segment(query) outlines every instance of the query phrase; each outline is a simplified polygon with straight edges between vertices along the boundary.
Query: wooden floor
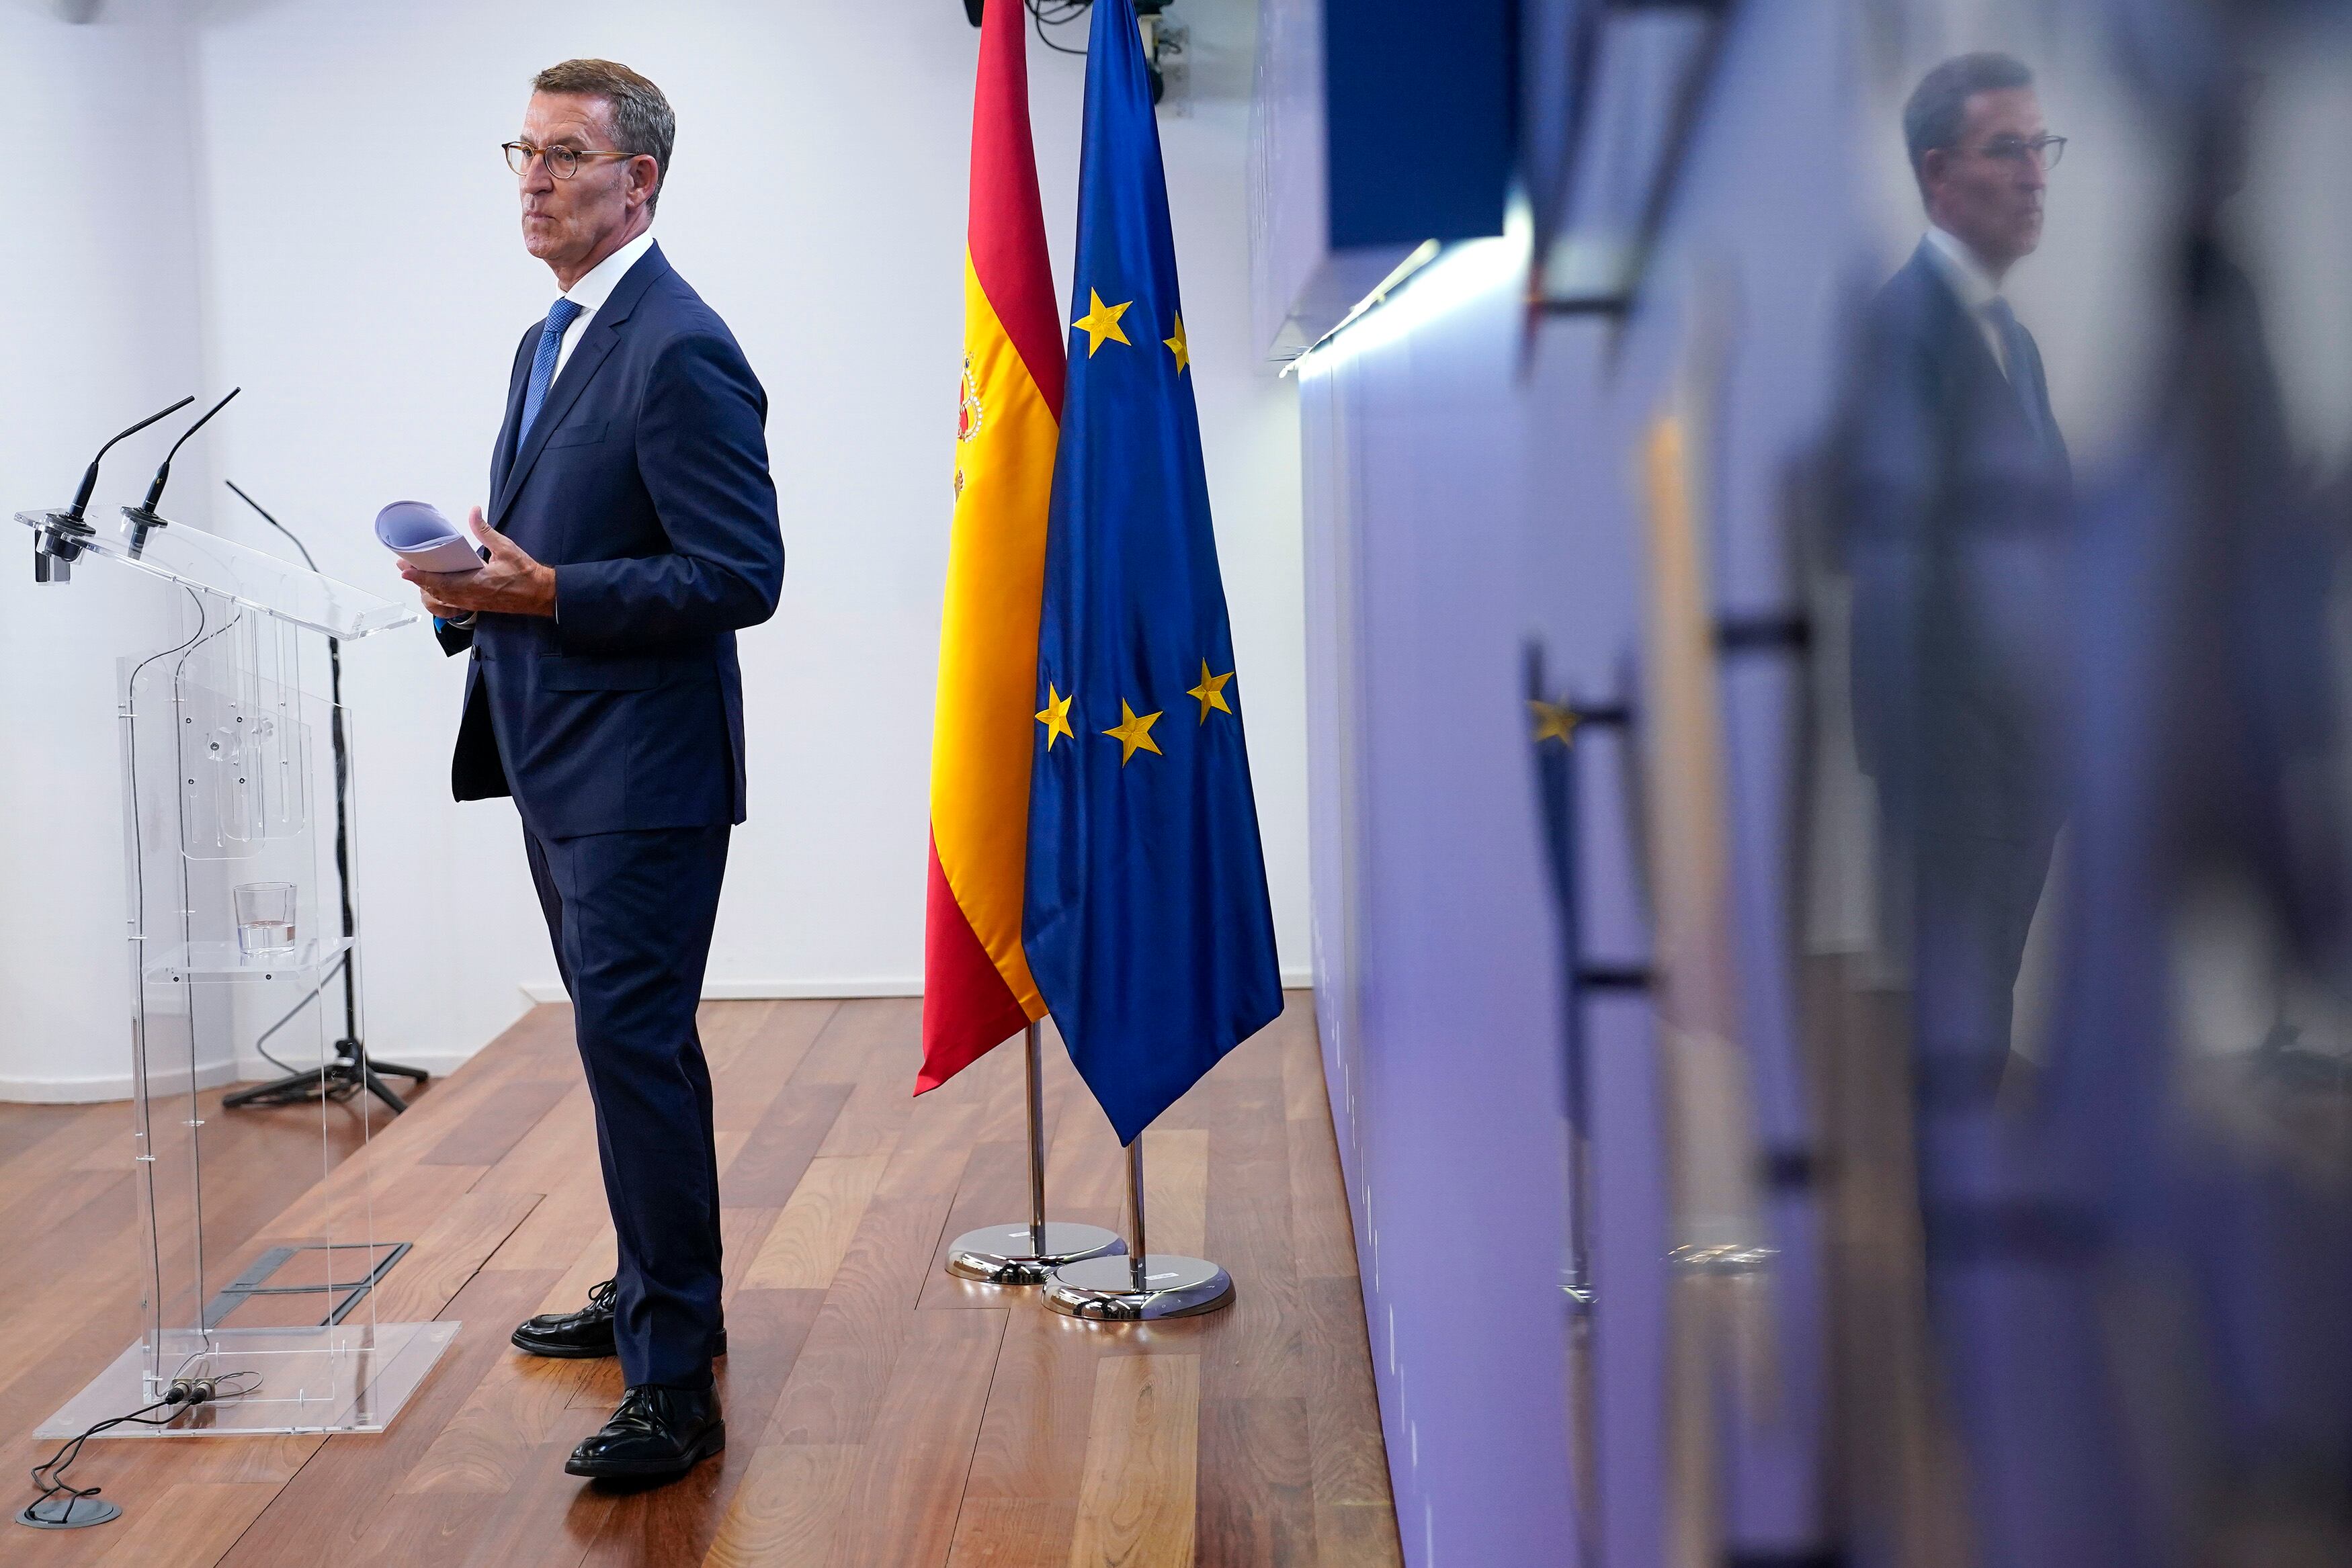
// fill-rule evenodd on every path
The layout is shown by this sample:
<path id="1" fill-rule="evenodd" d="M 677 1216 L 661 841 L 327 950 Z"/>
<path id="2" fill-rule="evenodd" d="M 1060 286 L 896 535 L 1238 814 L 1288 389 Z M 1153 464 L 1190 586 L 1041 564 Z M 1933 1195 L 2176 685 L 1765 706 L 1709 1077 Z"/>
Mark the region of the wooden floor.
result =
<path id="1" fill-rule="evenodd" d="M 708 1005 L 702 1028 L 717 1085 L 730 1355 L 719 1370 L 731 1447 L 676 1486 L 625 1494 L 565 1478 L 562 1460 L 618 1397 L 615 1364 L 543 1362 L 512 1353 L 506 1335 L 521 1316 L 577 1305 L 614 1256 L 568 1009 L 540 1007 L 321 1181 L 318 1110 L 208 1113 L 208 1230 L 231 1268 L 371 1185 L 377 1235 L 416 1243 L 378 1292 L 381 1319 L 459 1319 L 462 1333 L 389 1433 L 367 1437 L 92 1441 L 72 1475 L 125 1508 L 121 1521 L 59 1534 L 0 1524 L 0 1563 L 10 1564 L 450 1565 L 713 1564 L 814 1568 L 1401 1563 L 1345 1200 L 1306 995 L 1294 992 L 1287 1014 L 1227 1060 L 1146 1136 L 1154 1249 L 1214 1257 L 1237 1278 L 1236 1306 L 1205 1320 L 1104 1328 L 1052 1316 L 1034 1298 L 953 1281 L 939 1267 L 952 1235 L 1027 1214 L 1019 1049 L 1002 1049 L 945 1087 L 914 1102 L 919 1001 L 736 1002 Z M 18 1478 L 53 1446 L 25 1436 L 132 1339 L 139 1274 L 123 1105 L 0 1109 L 0 1474 Z M 1049 1186 L 1055 1217 L 1118 1225 L 1124 1164 L 1112 1134 L 1048 1037 Z"/>

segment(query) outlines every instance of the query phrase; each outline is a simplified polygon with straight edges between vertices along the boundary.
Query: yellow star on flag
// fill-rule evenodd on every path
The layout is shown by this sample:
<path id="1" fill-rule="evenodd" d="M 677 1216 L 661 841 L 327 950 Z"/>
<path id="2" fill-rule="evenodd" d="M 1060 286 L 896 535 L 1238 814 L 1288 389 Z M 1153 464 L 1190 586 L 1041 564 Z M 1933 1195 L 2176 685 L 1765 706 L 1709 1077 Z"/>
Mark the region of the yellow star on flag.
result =
<path id="1" fill-rule="evenodd" d="M 1223 696 L 1223 688 L 1234 677 L 1233 671 L 1221 675 L 1212 674 L 1207 663 L 1202 661 L 1201 670 L 1201 684 L 1187 692 L 1201 703 L 1199 723 L 1205 723 L 1207 714 L 1213 708 L 1231 714 L 1232 710 Z"/>
<path id="2" fill-rule="evenodd" d="M 1172 350 L 1180 377 L 1189 364 L 1189 345 L 1181 318 L 1179 312 L 1174 319 L 1174 335 L 1161 341 Z"/>
<path id="3" fill-rule="evenodd" d="M 1135 715 L 1126 701 L 1121 699 L 1122 723 L 1100 733 L 1121 741 L 1123 768 L 1138 749 L 1149 750 L 1157 755 L 1164 755 L 1150 736 L 1150 727 L 1162 716 L 1159 711 L 1141 716 Z"/>
<path id="4" fill-rule="evenodd" d="M 1067 714 L 1074 698 L 1059 695 L 1049 681 L 1049 700 L 1046 708 L 1034 715 L 1036 720 L 1045 724 L 1048 731 L 1046 746 L 1050 753 L 1056 737 L 1075 737 Z"/>
<path id="5" fill-rule="evenodd" d="M 1528 705 L 1535 719 L 1533 740 L 1538 746 L 1548 740 L 1557 739 L 1564 746 L 1572 746 L 1579 716 L 1570 706 L 1531 699 Z"/>
<path id="6" fill-rule="evenodd" d="M 1072 323 L 1073 327 L 1084 329 L 1088 335 L 1088 355 L 1090 359 L 1107 338 L 1126 344 L 1129 343 L 1118 323 L 1124 313 L 1131 308 L 1133 301 L 1107 306 L 1097 293 L 1089 288 L 1091 307 L 1087 315 Z"/>

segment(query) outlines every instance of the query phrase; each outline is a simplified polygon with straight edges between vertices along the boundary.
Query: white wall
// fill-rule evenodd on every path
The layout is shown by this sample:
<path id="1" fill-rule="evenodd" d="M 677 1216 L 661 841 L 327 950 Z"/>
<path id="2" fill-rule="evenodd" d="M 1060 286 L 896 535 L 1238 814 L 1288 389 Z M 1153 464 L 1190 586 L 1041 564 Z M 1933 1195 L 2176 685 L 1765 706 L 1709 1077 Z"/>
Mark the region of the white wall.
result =
<path id="1" fill-rule="evenodd" d="M 161 636 L 169 607 L 159 589 L 125 572 L 88 566 L 67 586 L 35 587 L 30 572 L 30 533 L 5 518 L 16 511 L 64 505 L 100 442 L 135 419 L 199 389 L 197 222 L 184 34 L 159 24 L 67 26 L 44 2 L 0 0 L 0 144 L 11 148 L 8 237 L 0 254 L 0 1098 L 79 1098 L 127 1092 L 129 1003 L 121 821 L 117 786 L 116 656 Z M 170 438 L 145 432 L 115 450 L 91 516 L 110 522 L 114 504 L 136 498 Z M 203 457 L 192 449 L 173 499 L 204 488 Z"/>
<path id="2" fill-rule="evenodd" d="M 743 637 L 752 817 L 737 837 L 709 977 L 718 995 L 913 990 L 920 976 L 930 702 L 949 509 L 950 436 L 959 357 L 971 84 L 977 41 L 954 0 L 709 0 L 665 5 L 435 0 L 362 9 L 341 0 L 226 0 L 194 35 L 195 151 L 204 204 L 204 381 L 247 388 L 215 442 L 213 465 L 305 534 L 326 571 L 389 594 L 402 589 L 365 527 L 384 500 L 417 496 L 455 515 L 481 499 L 513 346 L 555 290 L 520 246 L 499 143 L 515 133 L 533 70 L 568 54 L 622 58 L 659 82 L 679 111 L 680 145 L 656 231 L 675 265 L 730 322 L 766 385 L 790 567 L 779 617 Z M 1244 179 L 1252 0 L 1181 0 L 1194 37 L 1190 104 L 1161 120 L 1213 495 L 1253 727 L 1253 759 L 1286 971 L 1306 968 L 1303 691 L 1295 402 L 1249 351 Z M 509 804 L 453 805 L 446 775 L 463 672 L 415 628 L 349 651 L 345 682 L 357 719 L 369 1039 L 383 1056 L 445 1064 L 484 1044 L 554 972 Z M 1074 214 L 1083 62 L 1032 48 L 1034 106 L 1051 244 L 1066 283 Z M 101 946 L 77 986 L 104 985 L 107 1002 L 76 1025 L 76 1052 L 96 1064 L 120 1061 L 120 873 L 111 867 L 58 946 Z M 82 810 L 112 833 L 112 733 L 92 720 L 26 775 L 32 789 L 79 779 Z M 83 314 L 131 337 L 109 298 L 75 298 L 69 273 L 58 286 Z M 261 530 L 215 507 L 222 530 L 260 545 Z M 53 463 L 36 491 L 70 485 L 74 473 Z M 183 329 L 199 314 L 184 302 L 163 313 Z M 142 401 L 93 386 L 105 409 Z"/>

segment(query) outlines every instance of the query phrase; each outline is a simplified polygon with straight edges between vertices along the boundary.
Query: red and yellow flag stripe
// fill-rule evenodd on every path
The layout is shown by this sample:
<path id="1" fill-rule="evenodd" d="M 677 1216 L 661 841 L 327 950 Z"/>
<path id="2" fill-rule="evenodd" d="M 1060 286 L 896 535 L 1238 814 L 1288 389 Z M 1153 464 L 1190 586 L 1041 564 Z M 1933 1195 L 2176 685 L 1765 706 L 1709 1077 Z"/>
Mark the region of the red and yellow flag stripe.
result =
<path id="1" fill-rule="evenodd" d="M 924 1061 L 915 1092 L 934 1088 L 1046 1011 L 1022 950 L 1022 919 L 1038 626 L 1049 504 L 1065 378 L 1064 342 L 1048 256 L 1030 129 L 1023 6 L 999 4 L 985 9 L 975 98 L 965 291 L 964 357 L 957 433 L 954 507 L 934 725 L 923 1033 Z"/>

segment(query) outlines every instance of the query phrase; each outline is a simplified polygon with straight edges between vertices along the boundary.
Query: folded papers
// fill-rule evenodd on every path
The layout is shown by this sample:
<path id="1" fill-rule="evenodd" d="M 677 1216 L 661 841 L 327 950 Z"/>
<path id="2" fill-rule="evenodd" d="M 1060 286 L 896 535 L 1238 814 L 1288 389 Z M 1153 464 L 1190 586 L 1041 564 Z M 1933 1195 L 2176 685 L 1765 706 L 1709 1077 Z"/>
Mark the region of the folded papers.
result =
<path id="1" fill-rule="evenodd" d="M 381 509 L 375 520 L 375 532 L 381 542 L 401 558 L 422 570 L 438 572 L 457 572 L 477 570 L 483 564 L 476 544 L 430 504 L 417 501 L 397 501 Z"/>

